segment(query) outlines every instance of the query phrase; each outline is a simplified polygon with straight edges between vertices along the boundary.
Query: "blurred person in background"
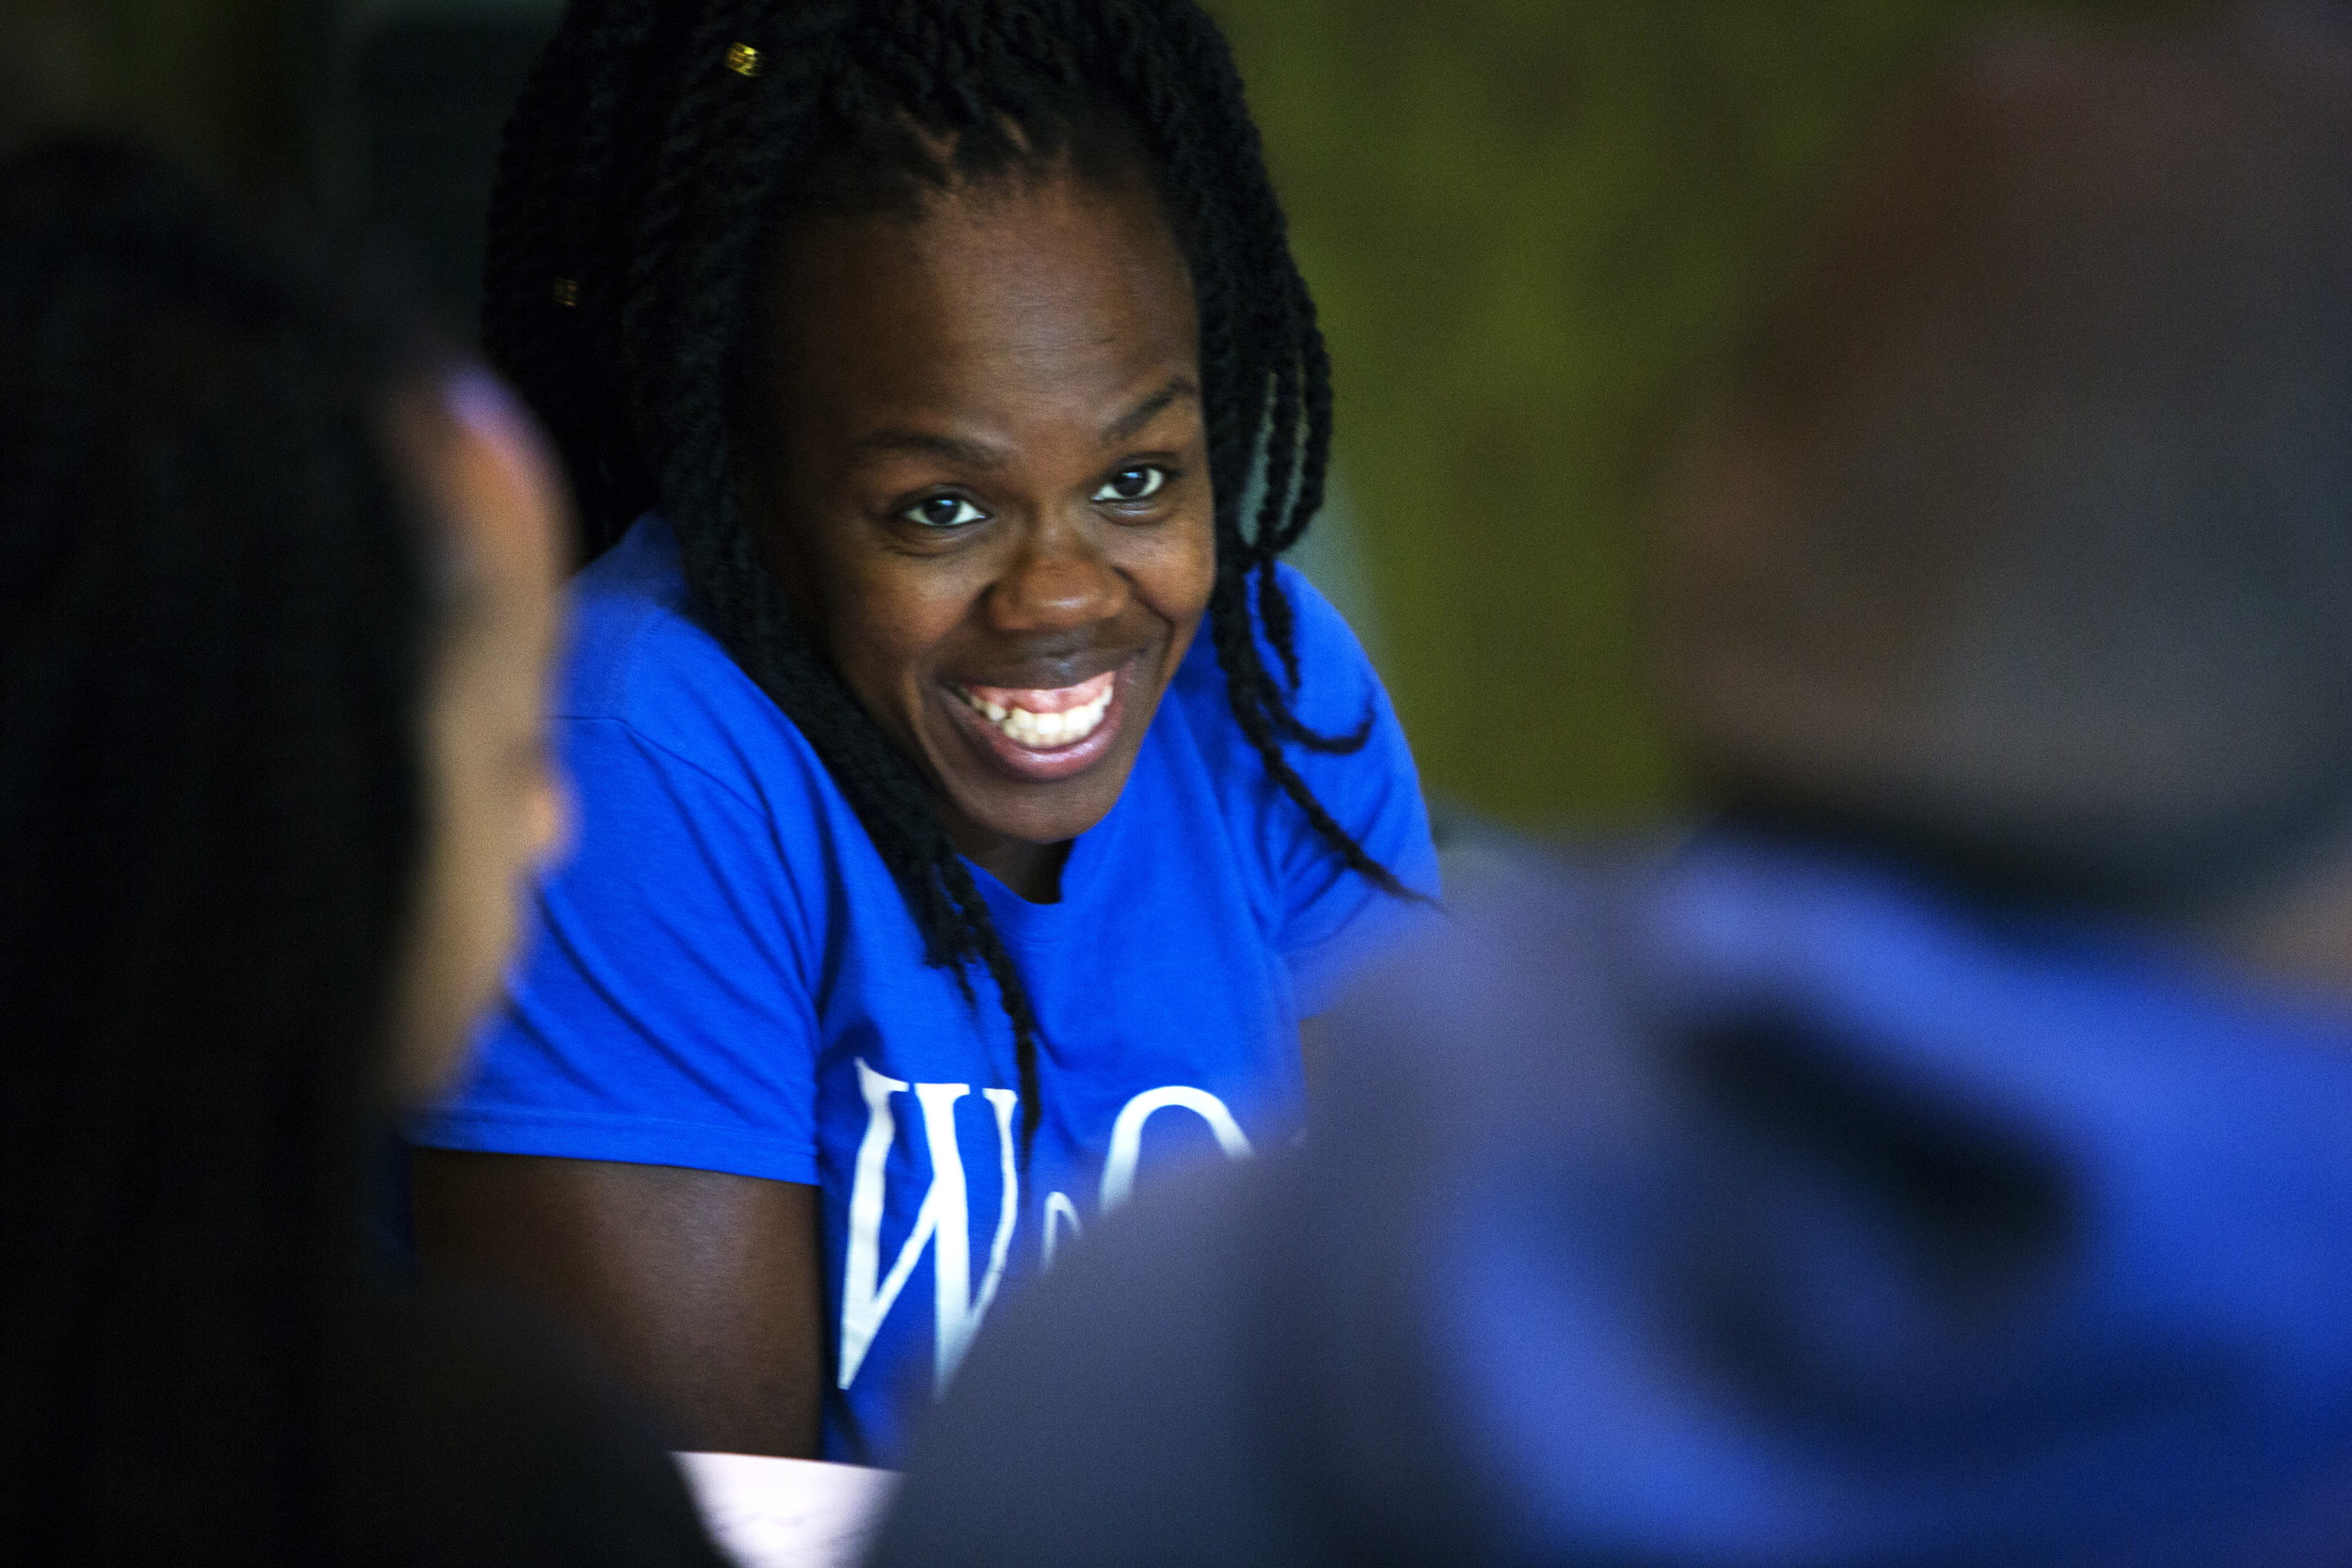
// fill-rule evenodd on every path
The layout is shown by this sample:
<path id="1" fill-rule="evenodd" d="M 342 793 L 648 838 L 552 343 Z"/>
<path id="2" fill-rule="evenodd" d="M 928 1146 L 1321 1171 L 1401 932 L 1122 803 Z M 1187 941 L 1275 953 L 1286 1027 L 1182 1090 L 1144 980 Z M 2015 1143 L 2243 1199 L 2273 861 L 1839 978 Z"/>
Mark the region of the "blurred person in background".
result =
<path id="1" fill-rule="evenodd" d="M 573 587 L 578 632 L 558 732 L 582 812 L 579 853 L 541 892 L 533 954 L 464 1095 L 413 1124 L 418 1251 L 428 1273 L 504 1284 L 558 1310 L 671 1415 L 687 1447 L 893 1465 L 993 1302 L 1169 1164 L 1244 1155 L 1292 1138 L 1305 1115 L 1304 1024 L 1428 903 L 1437 863 L 1410 752 L 1377 677 L 1346 624 L 1281 558 L 1319 509 L 1332 422 L 1329 367 L 1224 38 L 1189 0 L 757 4 L 581 0 L 550 41 L 510 122 L 491 219 L 483 341 L 553 432 L 580 494 L 593 561 Z"/>
<path id="2" fill-rule="evenodd" d="M 1665 530 L 1663 666 L 1724 816 L 1670 856 L 1580 868 L 1528 863 L 1344 1012 L 1328 1113 L 1298 1156 L 1139 1205 L 988 1330 L 916 1452 L 877 1559 L 883 1564 L 1399 1562 L 2288 1565 L 2352 1562 L 2352 38 L 2308 19 L 2303 32 L 2007 37 L 1940 77 L 1874 150 L 1763 325 Z"/>
<path id="3" fill-rule="evenodd" d="M 361 1189 L 371 1127 L 456 1072 L 470 1022 L 498 989 L 532 868 L 561 841 L 565 806 L 545 752 L 545 687 L 557 644 L 562 494 L 525 417 L 486 373 L 449 359 L 402 309 L 288 259 L 301 245 L 244 230 L 150 155 L 104 142 L 40 144 L 0 164 L 0 1185 L 11 1330 L 0 1355 L 0 1558 L 12 1562 L 715 1563 L 677 1473 L 617 1400 L 530 1325 L 481 1305 L 396 1293 L 369 1275 Z"/>

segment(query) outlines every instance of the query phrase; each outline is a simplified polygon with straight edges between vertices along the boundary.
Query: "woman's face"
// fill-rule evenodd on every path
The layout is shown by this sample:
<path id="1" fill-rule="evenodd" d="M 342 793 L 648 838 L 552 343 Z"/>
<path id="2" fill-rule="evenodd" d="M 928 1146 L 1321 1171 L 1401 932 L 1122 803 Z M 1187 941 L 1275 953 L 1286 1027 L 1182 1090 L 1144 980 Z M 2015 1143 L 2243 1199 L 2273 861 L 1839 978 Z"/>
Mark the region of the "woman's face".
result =
<path id="1" fill-rule="evenodd" d="M 412 1101 L 446 1088 L 462 1069 L 473 1027 L 497 998 L 516 942 L 533 874 L 560 847 L 566 830 L 566 797 L 548 750 L 548 693 L 560 641 L 560 562 L 564 522 L 563 491 L 531 421 L 498 384 L 478 371 L 450 379 L 439 406 L 400 422 L 433 504 L 446 525 L 453 587 L 427 694 L 422 740 L 429 831 L 395 1066 L 397 1094 Z"/>
<path id="2" fill-rule="evenodd" d="M 929 201 L 921 217 L 818 217 L 795 229 L 780 263 L 772 449 L 749 452 L 754 511 L 768 563 L 818 627 L 852 692 L 925 775 L 958 847 L 1002 876 L 1031 847 L 1058 845 L 1094 825 L 1116 802 L 1154 711 L 1204 612 L 1215 574 L 1212 496 L 1199 386 L 1198 335 L 1189 274 L 1149 189 L 1112 190 L 1053 175 L 963 188 Z"/>

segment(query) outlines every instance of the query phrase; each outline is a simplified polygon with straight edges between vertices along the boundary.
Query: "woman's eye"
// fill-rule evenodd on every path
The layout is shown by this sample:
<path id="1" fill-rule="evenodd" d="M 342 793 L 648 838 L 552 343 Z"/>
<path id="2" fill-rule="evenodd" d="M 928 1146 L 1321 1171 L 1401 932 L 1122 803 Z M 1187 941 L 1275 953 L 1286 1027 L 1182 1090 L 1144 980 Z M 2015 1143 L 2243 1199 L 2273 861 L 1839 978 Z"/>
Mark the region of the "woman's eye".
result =
<path id="1" fill-rule="evenodd" d="M 1115 473 L 1091 498 L 1095 502 L 1131 503 L 1150 498 L 1158 492 L 1167 482 L 1167 470 L 1154 466 L 1141 466 Z"/>
<path id="2" fill-rule="evenodd" d="M 922 527 L 945 530 L 984 520 L 987 516 L 963 497 L 941 494 L 917 502 L 901 513 L 902 517 Z"/>

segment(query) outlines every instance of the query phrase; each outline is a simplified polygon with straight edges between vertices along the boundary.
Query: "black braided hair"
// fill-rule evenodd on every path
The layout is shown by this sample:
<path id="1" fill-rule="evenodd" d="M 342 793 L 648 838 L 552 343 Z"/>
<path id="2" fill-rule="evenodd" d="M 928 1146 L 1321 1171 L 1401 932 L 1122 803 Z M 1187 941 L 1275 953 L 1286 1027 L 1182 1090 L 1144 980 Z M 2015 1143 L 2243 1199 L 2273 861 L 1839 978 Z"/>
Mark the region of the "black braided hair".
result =
<path id="1" fill-rule="evenodd" d="M 510 119 L 491 214 L 483 338 L 488 353 L 534 405 L 561 447 L 580 496 L 584 554 L 593 555 L 656 505 L 677 532 L 689 591 L 715 636 L 802 731 L 836 780 L 903 892 L 933 964 L 953 967 L 968 996 L 973 960 L 993 978 L 1015 1034 L 1025 1158 L 1039 1118 L 1038 1025 L 1027 991 L 916 771 L 857 702 L 758 559 L 737 506 L 730 433 L 743 429 L 764 259 L 792 213 L 901 209 L 954 181 L 1064 159 L 1083 177 L 1148 176 L 1189 263 L 1199 309 L 1203 400 L 1216 507 L 1210 631 L 1236 720 L 1276 782 L 1343 863 L 1392 895 L 1418 898 L 1334 820 L 1282 753 L 1284 742 L 1329 754 L 1359 750 L 1372 727 L 1327 736 L 1299 722 L 1289 703 L 1299 678 L 1293 616 L 1274 569 L 1322 504 L 1332 414 L 1329 364 L 1225 39 L 1191 0 L 574 0 Z M 1254 472 L 1263 490 L 1252 518 L 1242 502 Z"/>
<path id="2" fill-rule="evenodd" d="M 10 1344 L 0 1359 L 0 1560 L 317 1562 L 329 1557 L 328 1411 L 338 1407 L 361 1265 L 360 1178 L 425 832 L 420 739 L 427 667 L 438 631 L 437 538 L 386 427 L 392 405 L 439 365 L 400 304 L 380 310 L 323 273 L 286 234 L 246 235 L 146 153 L 73 140 L 0 160 L 0 1249 L 9 1260 Z"/>

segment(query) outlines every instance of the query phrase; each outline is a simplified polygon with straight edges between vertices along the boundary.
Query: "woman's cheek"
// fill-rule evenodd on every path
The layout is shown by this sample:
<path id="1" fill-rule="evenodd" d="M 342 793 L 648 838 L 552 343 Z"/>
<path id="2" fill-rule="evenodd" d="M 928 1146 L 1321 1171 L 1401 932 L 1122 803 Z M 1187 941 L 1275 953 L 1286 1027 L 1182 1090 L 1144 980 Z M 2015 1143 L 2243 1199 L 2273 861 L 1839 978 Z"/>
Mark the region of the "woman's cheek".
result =
<path id="1" fill-rule="evenodd" d="M 1156 608 L 1172 622 L 1187 624 L 1204 612 L 1215 583 L 1215 529 L 1205 509 L 1177 521 L 1176 525 L 1158 532 L 1146 570 L 1152 581 L 1147 592 Z"/>

